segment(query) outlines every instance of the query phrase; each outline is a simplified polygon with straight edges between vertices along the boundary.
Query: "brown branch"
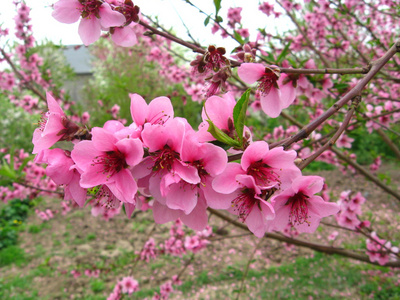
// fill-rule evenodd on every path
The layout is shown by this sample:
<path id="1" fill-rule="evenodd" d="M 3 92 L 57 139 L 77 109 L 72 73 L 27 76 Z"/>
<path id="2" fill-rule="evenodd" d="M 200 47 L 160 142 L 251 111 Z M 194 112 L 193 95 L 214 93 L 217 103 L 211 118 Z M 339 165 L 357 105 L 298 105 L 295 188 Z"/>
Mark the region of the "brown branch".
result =
<path id="1" fill-rule="evenodd" d="M 347 128 L 352 117 L 356 109 L 356 108 L 361 100 L 361 96 L 357 96 L 353 99 L 353 103 L 350 109 L 346 115 L 344 120 L 343 122 L 337 131 L 331 139 L 315 152 L 302 161 L 298 166 L 300 170 L 302 170 L 319 156 L 325 151 L 329 148 L 330 148 L 335 144 L 337 140 L 346 129 Z"/>
<path id="2" fill-rule="evenodd" d="M 295 245 L 301 247 L 307 248 L 312 250 L 330 255 L 336 254 L 361 261 L 371 264 L 376 265 L 380 265 L 376 262 L 371 262 L 368 256 L 364 254 L 359 254 L 349 250 L 343 248 L 339 248 L 310 242 L 304 240 L 296 239 L 285 236 L 281 234 L 271 232 L 265 234 L 264 238 L 271 239 Z M 225 220 L 235 226 L 244 230 L 249 231 L 246 225 L 242 223 L 232 219 L 223 213 L 214 209 L 208 208 L 208 210 L 221 219 Z M 400 268 L 400 261 L 393 262 L 389 262 L 384 266 Z"/>
<path id="3" fill-rule="evenodd" d="M 25 80 L 23 76 L 18 70 L 7 54 L 4 50 L 0 48 L 0 51 L 4 58 L 10 66 L 19 79 L 27 86 L 27 88 L 37 95 L 40 98 L 44 101 L 47 102 L 47 98 L 33 85 L 29 82 Z"/>
<path id="4" fill-rule="evenodd" d="M 334 148 L 331 148 L 331 151 L 335 153 L 339 158 L 347 163 L 357 170 L 357 171 L 370 180 L 383 190 L 394 197 L 398 200 L 400 201 L 400 194 L 387 186 L 371 173 L 363 167 L 346 156 L 338 150 Z"/>
<path id="5" fill-rule="evenodd" d="M 386 134 L 381 128 L 379 128 L 375 131 L 381 136 L 382 139 L 390 148 L 397 157 L 399 160 L 400 158 L 400 151 L 399 149 L 394 143 Z"/>
<path id="6" fill-rule="evenodd" d="M 396 42 L 382 57 L 371 63 L 371 68 L 369 72 L 344 96 L 340 99 L 332 106 L 326 111 L 317 118 L 312 121 L 304 127 L 288 141 L 282 144 L 283 148 L 288 148 L 292 144 L 307 137 L 320 125 L 324 122 L 346 104 L 350 100 L 361 93 L 362 90 L 369 82 L 381 69 L 399 50 L 400 46 L 400 41 Z"/>

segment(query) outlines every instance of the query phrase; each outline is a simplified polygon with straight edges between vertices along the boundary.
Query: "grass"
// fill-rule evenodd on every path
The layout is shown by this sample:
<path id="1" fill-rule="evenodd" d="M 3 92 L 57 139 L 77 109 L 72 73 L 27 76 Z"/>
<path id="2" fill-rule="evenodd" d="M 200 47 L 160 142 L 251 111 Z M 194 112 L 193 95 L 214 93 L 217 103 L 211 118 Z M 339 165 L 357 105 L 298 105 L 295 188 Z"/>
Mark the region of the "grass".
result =
<path id="1" fill-rule="evenodd" d="M 0 251 L 0 267 L 8 266 L 9 265 L 14 264 L 18 266 L 20 266 L 25 263 L 27 262 L 27 258 L 25 254 L 24 250 L 19 247 L 20 246 L 15 246 L 10 246 L 1 250 Z"/>

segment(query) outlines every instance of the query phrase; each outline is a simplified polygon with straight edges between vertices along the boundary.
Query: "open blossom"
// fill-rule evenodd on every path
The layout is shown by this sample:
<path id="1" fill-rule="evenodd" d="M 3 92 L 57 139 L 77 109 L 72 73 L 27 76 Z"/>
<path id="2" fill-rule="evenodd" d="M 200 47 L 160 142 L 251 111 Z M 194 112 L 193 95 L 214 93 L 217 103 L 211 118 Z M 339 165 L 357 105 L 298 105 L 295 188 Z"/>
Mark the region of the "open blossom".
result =
<path id="1" fill-rule="evenodd" d="M 42 150 L 35 158 L 35 163 L 47 163 L 46 173 L 56 184 L 61 185 L 65 185 L 64 194 L 64 200 L 68 200 L 73 199 L 81 208 L 84 204 L 86 199 L 86 189 L 82 188 L 79 183 L 80 179 L 80 173 L 75 169 L 75 164 L 71 158 L 71 155 L 69 151 L 65 151 L 61 149 L 57 148 L 55 149 L 50 149 Z"/>
<path id="2" fill-rule="evenodd" d="M 238 76 L 247 84 L 259 83 L 257 88 L 261 94 L 260 100 L 263 111 L 269 116 L 273 118 L 278 117 L 283 109 L 288 107 L 295 99 L 296 91 L 292 81 L 286 74 L 281 75 L 278 67 L 274 66 L 266 67 L 262 64 L 256 63 L 243 63 L 238 69 Z"/>
<path id="3" fill-rule="evenodd" d="M 34 130 L 32 142 L 34 145 L 33 154 L 37 154 L 42 150 L 49 148 L 57 142 L 61 140 L 72 140 L 79 127 L 74 123 L 68 119 L 58 103 L 56 101 L 49 92 L 45 95 L 47 96 L 48 111 L 43 115 L 41 120 L 39 123 L 40 127 Z"/>
<path id="4" fill-rule="evenodd" d="M 371 239 L 367 239 L 367 255 L 368 255 L 371 262 L 377 262 L 381 265 L 385 265 L 390 260 L 391 256 L 394 256 L 394 253 L 398 253 L 399 251 L 398 247 L 392 247 L 391 242 L 383 239 L 381 239 L 377 236 L 376 232 L 372 232 L 371 235 Z"/>
<path id="5" fill-rule="evenodd" d="M 77 22 L 81 18 L 78 31 L 83 42 L 86 46 L 96 41 L 100 37 L 102 28 L 117 27 L 122 26 L 126 21 L 125 16 L 119 12 L 112 10 L 111 6 L 108 3 L 97 0 L 60 0 L 54 4 L 54 10 L 52 15 L 57 21 L 69 24 Z"/>
<path id="6" fill-rule="evenodd" d="M 134 277 L 128 276 L 130 277 L 125 277 L 120 281 L 121 289 L 122 293 L 129 294 L 131 294 L 139 290 L 139 286 L 138 281 L 133 278 Z"/>
<path id="7" fill-rule="evenodd" d="M 89 188 L 105 184 L 116 198 L 123 202 L 134 203 L 134 197 L 137 191 L 137 185 L 131 173 L 130 168 L 138 164 L 142 159 L 144 152 L 140 139 L 128 137 L 121 138 L 129 133 L 123 125 L 116 121 L 110 121 L 105 124 L 105 128 L 96 127 L 92 129 L 92 141 L 83 141 L 77 144 L 72 152 L 72 157 L 81 173 L 81 178 L 80 185 L 85 188 Z M 124 134 L 118 135 L 121 130 Z"/>
<path id="8" fill-rule="evenodd" d="M 316 176 L 300 176 L 294 180 L 291 187 L 274 196 L 271 200 L 271 202 L 275 210 L 276 216 L 274 220 L 269 223 L 269 230 L 283 231 L 289 222 L 299 232 L 306 232 L 311 233 L 315 231 L 323 217 L 336 214 L 339 210 L 339 206 L 335 203 L 327 202 L 319 196 L 314 195 L 321 191 L 324 183 L 322 177 Z"/>

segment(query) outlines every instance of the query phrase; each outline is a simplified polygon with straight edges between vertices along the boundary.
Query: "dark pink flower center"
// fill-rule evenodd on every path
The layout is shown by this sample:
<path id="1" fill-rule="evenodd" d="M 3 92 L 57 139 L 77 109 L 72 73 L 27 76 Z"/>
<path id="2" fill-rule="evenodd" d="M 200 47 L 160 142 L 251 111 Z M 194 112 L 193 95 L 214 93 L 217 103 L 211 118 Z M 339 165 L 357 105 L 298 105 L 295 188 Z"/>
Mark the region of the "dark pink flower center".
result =
<path id="1" fill-rule="evenodd" d="M 160 150 L 154 153 L 153 156 L 154 163 L 153 167 L 153 171 L 157 173 L 163 170 L 171 171 L 173 166 L 174 161 L 179 159 L 179 154 L 167 146 L 165 146 L 163 150 Z"/>
<path id="2" fill-rule="evenodd" d="M 128 166 L 125 159 L 125 155 L 118 150 L 114 151 L 109 151 L 104 153 L 103 155 L 97 156 L 93 159 L 93 163 L 92 166 L 97 165 L 102 165 L 103 169 L 102 174 L 107 174 L 107 178 L 111 177 L 115 174 L 119 172 L 123 169 L 128 167 Z"/>
<path id="3" fill-rule="evenodd" d="M 298 193 L 294 195 L 295 196 L 290 197 L 286 204 L 287 205 L 291 205 L 291 208 L 289 216 L 289 221 L 293 226 L 296 225 L 300 225 L 304 223 L 308 223 L 309 226 L 311 224 L 310 223 L 307 219 L 309 218 L 308 211 L 308 206 L 307 202 L 309 197 L 305 195 L 301 192 Z"/>
<path id="4" fill-rule="evenodd" d="M 103 206 L 108 209 L 118 208 L 120 202 L 109 189 L 106 185 L 101 185 L 99 189 L 96 193 L 95 198 L 98 204 L 99 205 Z"/>
<path id="5" fill-rule="evenodd" d="M 245 222 L 246 219 L 249 214 L 252 210 L 257 201 L 254 190 L 245 188 L 239 196 L 232 200 L 232 206 L 242 222 Z"/>
<path id="6" fill-rule="evenodd" d="M 280 178 L 279 174 L 277 174 L 274 168 L 273 168 L 261 161 L 259 161 L 252 163 L 249 167 L 246 174 L 251 175 L 254 179 L 256 184 L 262 188 L 263 187 L 277 185 L 279 186 L 281 182 L 280 183 Z"/>
<path id="7" fill-rule="evenodd" d="M 83 8 L 81 8 L 81 14 L 82 18 L 84 18 L 94 16 L 98 18 L 100 17 L 99 14 L 99 9 L 102 4 L 103 4 L 102 1 L 96 0 L 79 0 L 79 1 L 83 6 Z"/>
<path id="8" fill-rule="evenodd" d="M 269 94 L 272 87 L 278 88 L 277 81 L 279 78 L 279 71 L 277 70 L 266 67 L 265 72 L 262 76 L 258 81 L 258 89 L 263 95 L 267 95 Z"/>

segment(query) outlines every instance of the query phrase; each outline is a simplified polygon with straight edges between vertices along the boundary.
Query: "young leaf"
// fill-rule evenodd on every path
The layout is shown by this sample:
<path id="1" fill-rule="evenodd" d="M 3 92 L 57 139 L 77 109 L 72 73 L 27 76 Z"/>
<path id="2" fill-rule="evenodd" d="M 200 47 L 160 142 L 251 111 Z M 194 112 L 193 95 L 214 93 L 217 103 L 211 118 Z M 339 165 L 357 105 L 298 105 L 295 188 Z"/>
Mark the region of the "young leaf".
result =
<path id="1" fill-rule="evenodd" d="M 208 15 L 204 22 L 204 24 L 206 27 L 209 23 L 211 17 L 212 16 Z"/>
<path id="2" fill-rule="evenodd" d="M 243 135 L 245 119 L 249 100 L 250 93 L 250 89 L 248 89 L 237 102 L 233 110 L 233 116 L 234 126 L 237 133 L 241 145 L 243 142 Z"/>
<path id="3" fill-rule="evenodd" d="M 219 12 L 219 11 L 221 8 L 221 1 L 223 0 L 214 0 L 214 4 L 216 11 L 215 15 L 217 16 Z"/>
<path id="4" fill-rule="evenodd" d="M 214 138 L 223 143 L 230 146 L 236 147 L 240 147 L 241 145 L 242 144 L 235 140 L 230 137 L 215 125 L 211 120 L 207 120 L 207 121 L 209 124 L 208 132 L 210 132 Z"/>
<path id="5" fill-rule="evenodd" d="M 277 62 L 280 63 L 285 58 L 289 51 L 289 48 L 291 44 L 291 40 L 288 44 L 286 44 L 285 48 L 283 50 L 280 54 L 278 58 L 277 57 Z"/>

